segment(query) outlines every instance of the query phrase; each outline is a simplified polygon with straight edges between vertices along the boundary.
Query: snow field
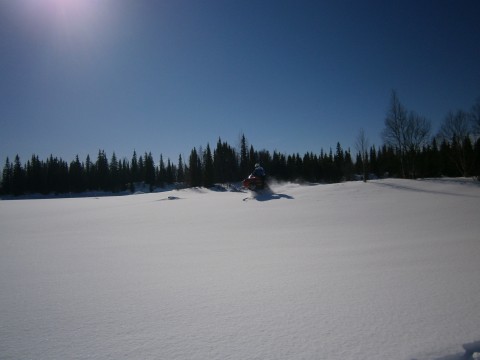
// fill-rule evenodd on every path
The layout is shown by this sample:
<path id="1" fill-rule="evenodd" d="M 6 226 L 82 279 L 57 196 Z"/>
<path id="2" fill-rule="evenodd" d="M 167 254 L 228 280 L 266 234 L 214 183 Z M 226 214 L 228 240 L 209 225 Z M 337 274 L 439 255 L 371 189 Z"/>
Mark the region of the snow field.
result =
<path id="1" fill-rule="evenodd" d="M 0 201 L 0 359 L 406 359 L 459 359 L 463 352 L 462 345 L 480 340 L 479 318 L 480 310 L 480 224 L 478 220 L 480 186 L 467 180 L 379 180 L 364 184 L 360 182 L 310 186 L 279 184 L 273 185 L 273 193 L 252 198 L 246 193 L 213 191 L 197 189 L 118 197 L 36 200 Z"/>

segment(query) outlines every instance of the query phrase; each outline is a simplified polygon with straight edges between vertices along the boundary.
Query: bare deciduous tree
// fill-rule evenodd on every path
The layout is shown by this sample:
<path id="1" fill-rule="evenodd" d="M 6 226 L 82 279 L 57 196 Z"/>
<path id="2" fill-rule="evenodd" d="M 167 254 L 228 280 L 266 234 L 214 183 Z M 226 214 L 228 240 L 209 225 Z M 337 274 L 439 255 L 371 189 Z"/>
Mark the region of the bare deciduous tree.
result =
<path id="1" fill-rule="evenodd" d="M 360 156 L 362 163 L 363 177 L 363 181 L 366 182 L 368 178 L 368 155 L 369 141 L 367 137 L 363 128 L 361 128 L 358 135 L 355 145 L 357 150 L 360 154 Z"/>
<path id="2" fill-rule="evenodd" d="M 386 144 L 393 146 L 396 150 L 400 158 L 402 175 L 404 178 L 408 169 L 408 175 L 412 177 L 416 177 L 415 168 L 415 164 L 416 156 L 422 147 L 429 139 L 431 129 L 431 125 L 430 121 L 412 111 L 408 112 L 400 102 L 395 91 L 392 91 L 391 101 L 385 122 L 385 128 L 381 134 Z"/>
<path id="3" fill-rule="evenodd" d="M 417 177 L 417 156 L 421 151 L 423 146 L 427 145 L 431 131 L 431 122 L 424 117 L 410 110 L 408 118 L 406 131 L 404 136 L 405 148 L 405 154 L 410 176 L 413 178 Z"/>
<path id="4" fill-rule="evenodd" d="M 458 140 L 462 140 L 466 137 L 471 136 L 471 129 L 468 118 L 468 114 L 462 110 L 455 112 L 450 111 L 447 115 L 440 129 L 440 137 L 448 141 Z"/>
<path id="5" fill-rule="evenodd" d="M 392 146 L 396 150 L 399 155 L 401 164 L 402 177 L 405 177 L 404 164 L 404 150 L 403 135 L 406 128 L 407 116 L 407 112 L 401 103 L 395 91 L 393 89 L 391 96 L 390 107 L 387 113 L 387 117 L 385 119 L 385 128 L 382 133 L 383 139 L 386 144 Z"/>
<path id="6" fill-rule="evenodd" d="M 448 143 L 449 143 L 452 149 L 452 159 L 462 176 L 468 176 L 469 170 L 471 166 L 469 158 L 471 155 L 471 145 L 472 127 L 469 118 L 469 114 L 462 110 L 458 110 L 457 112 L 449 112 L 446 117 L 440 129 L 439 137 Z"/>
<path id="7" fill-rule="evenodd" d="M 403 135 L 405 131 L 407 124 L 407 111 L 400 102 L 397 95 L 395 91 L 392 91 L 390 105 L 385 122 L 385 128 L 382 133 L 382 136 L 386 144 L 390 145 L 397 149 L 397 151 L 402 151 L 403 147 Z"/>
<path id="8" fill-rule="evenodd" d="M 424 145 L 428 142 L 431 129 L 431 122 L 424 117 L 419 115 L 412 111 L 409 112 L 406 130 L 404 136 L 405 147 L 408 152 L 419 152 Z"/>
<path id="9" fill-rule="evenodd" d="M 476 102 L 472 108 L 470 116 L 472 121 L 474 135 L 475 133 L 476 138 L 480 137 L 480 97 L 478 98 L 477 98 Z"/>

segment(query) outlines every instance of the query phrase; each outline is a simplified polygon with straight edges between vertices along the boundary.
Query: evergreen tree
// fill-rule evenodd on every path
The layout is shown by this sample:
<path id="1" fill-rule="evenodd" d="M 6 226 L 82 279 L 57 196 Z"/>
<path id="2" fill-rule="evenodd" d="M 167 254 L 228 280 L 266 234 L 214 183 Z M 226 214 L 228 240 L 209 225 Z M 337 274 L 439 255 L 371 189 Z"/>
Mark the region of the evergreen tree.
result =
<path id="1" fill-rule="evenodd" d="M 368 159 L 369 163 L 369 172 L 374 174 L 378 177 L 380 177 L 379 169 L 378 165 L 377 156 L 377 152 L 374 144 L 370 149 L 370 154 Z"/>
<path id="2" fill-rule="evenodd" d="M 63 194 L 69 192 L 69 176 L 68 169 L 69 171 L 68 163 L 64 161 L 60 158 L 55 158 L 55 171 L 53 175 L 54 178 L 55 188 L 53 191 L 58 194 Z"/>
<path id="3" fill-rule="evenodd" d="M 361 154 L 361 152 L 357 152 L 356 156 L 355 167 L 355 173 L 358 174 L 364 174 L 364 170 L 365 166 L 363 163 L 363 158 Z"/>
<path id="4" fill-rule="evenodd" d="M 198 155 L 196 148 L 193 148 L 190 155 L 189 160 L 189 185 L 192 187 L 197 187 L 202 185 L 202 170 L 201 161 Z"/>
<path id="5" fill-rule="evenodd" d="M 138 163 L 137 155 L 135 149 L 132 156 L 131 165 L 131 179 L 130 181 L 132 184 L 140 181 L 140 173 Z"/>
<path id="6" fill-rule="evenodd" d="M 181 183 L 185 182 L 185 171 L 183 161 L 181 154 L 179 156 L 178 162 L 177 181 L 177 182 Z"/>
<path id="7" fill-rule="evenodd" d="M 214 168 L 212 155 L 209 144 L 208 143 L 205 151 L 203 155 L 203 185 L 206 187 L 212 187 L 214 184 Z"/>
<path id="8" fill-rule="evenodd" d="M 119 161 L 119 175 L 120 181 L 119 179 L 120 189 L 121 191 L 125 191 L 128 187 L 128 183 L 130 182 L 130 166 L 128 160 L 125 158 L 123 158 L 122 161 Z"/>
<path id="9" fill-rule="evenodd" d="M 477 177 L 477 180 L 480 180 L 480 139 L 479 137 L 475 143 L 474 150 L 474 164 L 472 174 Z M 480 99 L 478 102 L 480 107 Z"/>
<path id="10" fill-rule="evenodd" d="M 400 158 L 397 153 L 392 146 L 387 146 L 385 143 L 379 151 L 378 158 L 378 163 L 379 171 L 381 176 L 403 177 L 402 174 L 401 162 Z"/>
<path id="11" fill-rule="evenodd" d="M 111 190 L 110 185 L 110 174 L 108 160 L 104 150 L 99 150 L 96 163 L 95 164 L 95 188 L 98 190 L 107 191 Z"/>
<path id="12" fill-rule="evenodd" d="M 238 171 L 239 173 L 237 155 L 234 149 L 225 142 L 222 143 L 220 138 L 219 138 L 216 149 L 213 154 L 214 180 L 216 182 L 222 183 L 231 182 L 239 180 Z"/>
<path id="13" fill-rule="evenodd" d="M 5 167 L 4 165 L 2 176 L 1 193 L 6 194 L 12 194 L 13 192 L 13 183 L 12 185 L 13 179 L 13 166 L 10 162 L 8 157 L 6 158 Z"/>
<path id="14" fill-rule="evenodd" d="M 337 142 L 336 151 L 334 158 L 334 162 L 333 177 L 332 181 L 334 182 L 338 182 L 342 180 L 343 174 L 343 170 L 345 159 L 343 150 L 339 142 Z"/>
<path id="15" fill-rule="evenodd" d="M 302 178 L 306 181 L 310 182 L 314 182 L 316 179 L 316 170 L 315 157 L 313 153 L 308 152 L 304 154 L 302 161 Z"/>
<path id="16" fill-rule="evenodd" d="M 32 155 L 31 161 L 27 162 L 26 175 L 27 189 L 26 187 L 27 192 L 34 193 L 47 194 L 46 184 L 45 166 L 39 159 L 37 155 Z"/>
<path id="17" fill-rule="evenodd" d="M 353 180 L 354 174 L 354 167 L 351 155 L 350 149 L 349 149 L 344 152 L 344 161 L 342 169 L 342 177 L 346 179 L 346 181 L 350 181 Z"/>
<path id="18" fill-rule="evenodd" d="M 426 158 L 424 162 L 425 172 L 426 172 L 426 176 L 431 177 L 441 177 L 441 167 L 442 169 L 441 159 L 439 151 L 439 147 L 438 147 L 436 138 L 434 137 L 430 146 L 425 150 L 427 151 Z"/>
<path id="19" fill-rule="evenodd" d="M 92 190 L 94 189 L 93 182 L 93 165 L 90 159 L 90 157 L 87 153 L 87 155 L 85 163 L 85 182 L 87 190 Z"/>
<path id="20" fill-rule="evenodd" d="M 303 170 L 303 163 L 302 159 L 298 153 L 296 154 L 290 155 L 287 157 L 287 161 L 288 179 L 294 181 L 300 180 L 302 178 Z"/>
<path id="21" fill-rule="evenodd" d="M 121 186 L 120 171 L 120 167 L 115 152 L 113 152 L 110 163 L 109 168 L 110 181 L 111 185 L 110 184 L 111 191 L 116 192 L 120 191 Z"/>
<path id="22" fill-rule="evenodd" d="M 269 151 L 264 149 L 260 151 L 259 151 L 257 155 L 258 161 L 260 165 L 264 168 L 267 173 L 269 173 L 269 169 L 271 165 L 272 159 L 272 158 Z"/>
<path id="23" fill-rule="evenodd" d="M 465 170 L 466 168 L 465 174 L 466 176 L 470 176 L 474 173 L 475 155 L 474 146 L 473 146 L 470 135 L 464 138 L 463 143 L 463 148 L 465 160 Z"/>
<path id="24" fill-rule="evenodd" d="M 253 145 L 250 145 L 248 160 L 249 165 L 248 168 L 248 172 L 246 173 L 251 173 L 253 170 L 255 165 L 259 160 L 257 155 L 254 149 Z"/>
<path id="25" fill-rule="evenodd" d="M 455 164 L 453 160 L 452 151 L 450 143 L 443 139 L 440 145 L 439 155 L 441 160 L 441 175 L 451 177 L 456 176 L 460 176 L 460 174 L 457 170 Z"/>
<path id="26" fill-rule="evenodd" d="M 77 153 L 74 161 L 70 162 L 69 173 L 69 185 L 70 191 L 77 193 L 83 192 L 86 190 L 85 181 L 85 172 L 83 166 L 80 161 Z"/>
<path id="27" fill-rule="evenodd" d="M 155 167 L 153 157 L 151 153 L 151 152 L 144 154 L 144 171 L 145 175 L 144 180 L 147 185 L 149 185 L 149 189 L 151 193 L 152 192 L 154 188 L 155 182 Z"/>
<path id="28" fill-rule="evenodd" d="M 21 163 L 20 158 L 17 154 L 14 160 L 12 178 L 12 191 L 13 195 L 17 196 L 22 195 L 25 193 L 25 173 Z"/>
<path id="29" fill-rule="evenodd" d="M 248 146 L 247 141 L 244 134 L 243 133 L 241 138 L 240 145 L 240 171 L 242 176 L 247 176 L 251 170 L 249 167 L 250 166 L 249 159 Z"/>
<path id="30" fill-rule="evenodd" d="M 167 183 L 171 185 L 172 184 L 175 182 L 175 168 L 169 158 L 167 160 L 166 175 L 166 179 Z"/>
<path id="31" fill-rule="evenodd" d="M 165 187 L 165 183 L 167 182 L 167 173 L 165 165 L 163 158 L 163 156 L 161 153 L 160 158 L 158 173 L 158 183 L 161 188 Z"/>
<path id="32" fill-rule="evenodd" d="M 50 157 L 47 159 L 46 164 L 46 193 L 58 193 L 58 186 L 59 188 L 58 181 L 59 183 L 58 174 L 58 170 L 59 166 L 58 163 L 58 159 L 53 157 L 53 154 L 50 154 Z"/>
<path id="33" fill-rule="evenodd" d="M 329 154 L 324 154 L 324 157 L 322 162 L 324 169 L 324 175 L 325 173 L 324 180 L 325 182 L 330 183 L 339 181 L 338 179 L 337 170 L 335 166 L 334 161 L 333 152 L 331 148 L 330 147 Z"/>
<path id="34" fill-rule="evenodd" d="M 272 162 L 269 171 L 270 175 L 274 177 L 277 177 L 278 179 L 287 180 L 287 174 L 288 176 L 287 168 L 286 159 L 285 155 L 281 154 L 276 151 L 274 151 L 272 158 Z"/>
<path id="35" fill-rule="evenodd" d="M 137 182 L 145 182 L 145 170 L 144 159 L 141 155 L 138 159 L 138 169 L 137 178 Z"/>
<path id="36" fill-rule="evenodd" d="M 214 149 L 213 159 L 215 175 L 215 181 L 221 183 L 225 183 L 226 181 L 225 159 L 225 155 L 222 143 L 220 138 L 219 137 L 217 144 L 215 151 Z"/>

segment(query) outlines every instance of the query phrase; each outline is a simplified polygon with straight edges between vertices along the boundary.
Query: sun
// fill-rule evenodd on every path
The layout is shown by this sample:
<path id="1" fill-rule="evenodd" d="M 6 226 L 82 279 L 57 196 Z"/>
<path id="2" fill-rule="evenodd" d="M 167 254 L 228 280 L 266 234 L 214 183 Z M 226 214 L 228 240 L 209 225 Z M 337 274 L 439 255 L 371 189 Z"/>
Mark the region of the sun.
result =
<path id="1" fill-rule="evenodd" d="M 69 32 L 84 31 L 96 24 L 100 19 L 100 17 L 104 12 L 102 8 L 106 1 L 96 0 L 16 0 L 16 4 L 21 13 L 27 21 L 31 21 L 56 31 L 65 31 Z"/>
<path id="2" fill-rule="evenodd" d="M 56 7 L 57 9 L 61 9 L 69 11 L 76 10 L 80 10 L 93 1 L 83 0 L 44 0 L 46 4 L 50 3 L 50 6 Z"/>
<path id="3" fill-rule="evenodd" d="M 114 33 L 113 11 L 118 8 L 113 0 L 14 0 L 12 7 L 20 25 L 35 39 L 51 46 L 55 49 L 72 51 L 88 50 L 109 39 Z"/>
<path id="4" fill-rule="evenodd" d="M 95 17 L 96 16 L 95 5 L 99 1 L 91 0 L 44 0 L 46 9 L 44 10 L 53 18 L 51 19 L 65 28 L 77 28 L 88 27 Z"/>

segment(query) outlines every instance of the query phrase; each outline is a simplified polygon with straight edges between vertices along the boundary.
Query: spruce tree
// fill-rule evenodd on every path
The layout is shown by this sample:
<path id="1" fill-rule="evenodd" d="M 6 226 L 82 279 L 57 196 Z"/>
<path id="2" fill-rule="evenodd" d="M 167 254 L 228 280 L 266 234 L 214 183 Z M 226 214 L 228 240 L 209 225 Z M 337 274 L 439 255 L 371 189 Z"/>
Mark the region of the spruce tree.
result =
<path id="1" fill-rule="evenodd" d="M 140 181 L 139 178 L 139 172 L 137 155 L 135 149 L 132 156 L 131 165 L 131 177 L 130 182 L 132 185 L 133 188 L 133 183 Z"/>
<path id="2" fill-rule="evenodd" d="M 202 178 L 202 170 L 201 161 L 198 155 L 196 148 L 193 148 L 190 155 L 189 160 L 189 185 L 192 187 L 196 187 L 201 186 Z"/>
<path id="3" fill-rule="evenodd" d="M 144 182 L 149 185 L 149 191 L 152 192 L 154 188 L 155 180 L 155 167 L 153 157 L 151 153 L 152 152 L 147 153 L 149 154 L 145 153 L 144 158 L 144 165 L 145 169 L 144 171 L 145 175 Z"/>
<path id="4" fill-rule="evenodd" d="M 13 190 L 12 188 L 13 176 L 13 166 L 10 162 L 8 157 L 7 156 L 6 160 L 2 175 L 1 193 L 6 194 L 12 194 Z"/>
<path id="5" fill-rule="evenodd" d="M 475 143 L 474 150 L 474 164 L 472 173 L 480 182 L 480 136 Z M 480 100 L 479 103 L 480 105 Z"/>
<path id="6" fill-rule="evenodd" d="M 26 173 L 26 191 L 32 193 L 46 193 L 45 184 L 45 172 L 43 163 L 39 160 L 38 156 L 32 155 L 31 161 L 27 162 Z"/>
<path id="7" fill-rule="evenodd" d="M 115 152 L 113 152 L 110 163 L 109 167 L 110 183 L 111 191 L 116 192 L 120 191 L 120 167 Z"/>
<path id="8" fill-rule="evenodd" d="M 85 165 L 85 180 L 86 189 L 89 190 L 93 190 L 93 166 L 89 156 L 88 153 L 86 158 Z"/>
<path id="9" fill-rule="evenodd" d="M 99 150 L 95 166 L 96 180 L 96 189 L 104 191 L 110 191 L 110 174 L 108 160 L 104 150 Z"/>
<path id="10" fill-rule="evenodd" d="M 250 164 L 249 163 L 248 150 L 248 146 L 247 141 L 244 134 L 243 133 L 241 138 L 240 145 L 240 172 L 242 177 L 246 177 L 251 171 L 249 168 Z"/>
<path id="11" fill-rule="evenodd" d="M 253 170 L 256 162 L 259 161 L 258 156 L 257 156 L 255 151 L 253 145 L 250 145 L 248 160 L 249 165 L 248 168 L 248 173 L 251 173 Z"/>
<path id="12" fill-rule="evenodd" d="M 78 155 L 76 155 L 75 160 L 70 163 L 69 172 L 69 187 L 70 191 L 77 193 L 85 191 L 85 185 L 84 178 L 85 174 L 83 166 L 80 162 Z"/>
<path id="13" fill-rule="evenodd" d="M 369 171 L 374 174 L 378 177 L 380 177 L 380 174 L 378 169 L 377 152 L 374 144 L 370 149 L 369 164 Z"/>
<path id="14" fill-rule="evenodd" d="M 183 161 L 181 154 L 179 155 L 177 173 L 177 177 L 176 181 L 180 183 L 183 183 L 185 180 L 185 171 Z"/>
<path id="15" fill-rule="evenodd" d="M 214 184 L 214 168 L 212 155 L 209 144 L 208 143 L 205 151 L 203 155 L 203 185 L 206 187 L 212 187 Z"/>
<path id="16" fill-rule="evenodd" d="M 160 187 L 165 187 L 165 184 L 167 180 L 167 177 L 165 164 L 163 159 L 163 155 L 161 153 L 160 158 L 158 174 L 158 181 L 157 181 Z"/>
<path id="17" fill-rule="evenodd" d="M 130 168 L 128 160 L 124 157 L 121 162 L 120 160 L 119 163 L 119 175 L 120 179 L 119 181 L 120 185 L 120 189 L 121 191 L 125 191 L 127 189 L 129 185 L 128 185 L 130 177 Z"/>
<path id="18" fill-rule="evenodd" d="M 14 160 L 13 168 L 12 181 L 12 193 L 16 196 L 23 195 L 25 191 L 25 172 L 22 166 L 19 155 L 17 154 Z"/>
<path id="19" fill-rule="evenodd" d="M 166 180 L 167 184 L 173 184 L 175 180 L 174 171 L 174 167 L 169 158 L 167 159 L 166 176 Z"/>

